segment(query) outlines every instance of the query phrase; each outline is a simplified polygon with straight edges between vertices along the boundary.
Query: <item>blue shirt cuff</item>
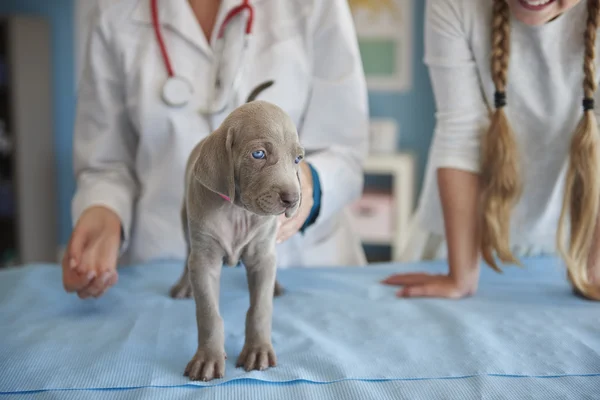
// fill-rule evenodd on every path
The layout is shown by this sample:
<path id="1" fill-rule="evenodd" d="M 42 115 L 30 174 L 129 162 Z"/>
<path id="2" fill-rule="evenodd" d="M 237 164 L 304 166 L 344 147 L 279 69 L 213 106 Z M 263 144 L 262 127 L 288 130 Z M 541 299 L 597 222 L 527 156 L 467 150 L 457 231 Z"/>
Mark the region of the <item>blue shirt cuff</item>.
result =
<path id="1" fill-rule="evenodd" d="M 321 188 L 319 176 L 317 172 L 310 163 L 308 164 L 311 171 L 312 178 L 313 184 L 313 205 L 310 213 L 307 219 L 304 224 L 300 230 L 302 233 L 315 222 L 318 216 L 320 211 L 321 197 Z"/>

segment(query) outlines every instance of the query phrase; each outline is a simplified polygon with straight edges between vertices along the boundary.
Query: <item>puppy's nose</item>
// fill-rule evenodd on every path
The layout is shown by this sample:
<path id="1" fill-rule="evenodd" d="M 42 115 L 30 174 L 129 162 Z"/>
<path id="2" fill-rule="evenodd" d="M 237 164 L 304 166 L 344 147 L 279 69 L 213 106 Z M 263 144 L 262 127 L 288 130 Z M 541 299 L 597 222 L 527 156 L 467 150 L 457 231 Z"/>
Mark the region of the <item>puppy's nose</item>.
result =
<path id="1" fill-rule="evenodd" d="M 299 198 L 299 194 L 295 192 L 281 192 L 279 195 L 282 203 L 285 207 L 289 207 L 293 206 L 298 202 Z"/>

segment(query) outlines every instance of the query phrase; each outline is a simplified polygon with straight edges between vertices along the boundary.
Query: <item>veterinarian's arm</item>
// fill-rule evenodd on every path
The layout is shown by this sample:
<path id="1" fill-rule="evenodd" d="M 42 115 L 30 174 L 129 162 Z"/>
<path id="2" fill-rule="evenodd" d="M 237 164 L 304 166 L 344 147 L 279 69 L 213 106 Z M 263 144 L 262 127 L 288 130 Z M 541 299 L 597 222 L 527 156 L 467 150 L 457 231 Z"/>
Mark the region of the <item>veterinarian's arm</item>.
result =
<path id="1" fill-rule="evenodd" d="M 134 159 L 135 138 L 128 120 L 125 100 L 123 71 L 119 69 L 118 62 L 119 58 L 111 44 L 111 33 L 114 29 L 110 27 L 108 22 L 101 19 L 101 10 L 97 7 L 90 31 L 84 68 L 79 88 L 74 137 L 74 169 L 76 177 L 77 188 L 72 205 L 72 218 L 76 223 L 85 210 L 93 206 L 102 206 L 114 212 L 119 217 L 126 244 L 129 235 L 133 203 L 137 190 L 137 185 L 132 172 Z"/>
<path id="2" fill-rule="evenodd" d="M 317 224 L 328 219 L 361 195 L 363 182 L 363 173 L 362 164 L 368 149 L 368 105 L 366 85 L 351 14 L 346 0 L 313 1 L 315 7 L 310 23 L 314 53 L 313 58 L 313 71 L 312 92 L 301 131 L 302 143 L 305 147 L 307 154 L 306 160 L 313 169 L 313 182 L 317 182 L 314 193 L 319 192 L 314 198 L 320 204 L 314 208 L 309 221 Z"/>
<path id="3" fill-rule="evenodd" d="M 479 215 L 476 211 L 479 197 L 480 134 L 484 133 L 489 121 L 486 103 L 482 95 L 477 68 L 463 29 L 468 22 L 464 20 L 461 8 L 464 2 L 456 2 L 452 0 L 428 0 L 426 4 L 425 31 L 425 61 L 429 68 L 436 105 L 436 126 L 429 159 L 437 173 L 437 181 L 444 221 L 444 226 L 448 247 L 449 275 L 401 274 L 389 277 L 384 283 L 405 286 L 397 295 L 409 297 L 417 296 L 459 298 L 472 294 L 476 291 L 479 272 L 479 243 L 478 236 Z"/>

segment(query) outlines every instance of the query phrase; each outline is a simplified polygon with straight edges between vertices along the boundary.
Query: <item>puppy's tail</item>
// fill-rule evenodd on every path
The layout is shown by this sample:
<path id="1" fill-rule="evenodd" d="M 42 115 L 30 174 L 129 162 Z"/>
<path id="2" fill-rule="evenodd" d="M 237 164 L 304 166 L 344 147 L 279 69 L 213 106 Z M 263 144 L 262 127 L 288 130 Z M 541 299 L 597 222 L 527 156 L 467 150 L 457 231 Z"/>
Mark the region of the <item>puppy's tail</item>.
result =
<path id="1" fill-rule="evenodd" d="M 259 85 L 251 92 L 246 101 L 246 103 L 252 102 L 253 101 L 257 98 L 259 94 L 274 84 L 274 80 L 269 80 Z"/>

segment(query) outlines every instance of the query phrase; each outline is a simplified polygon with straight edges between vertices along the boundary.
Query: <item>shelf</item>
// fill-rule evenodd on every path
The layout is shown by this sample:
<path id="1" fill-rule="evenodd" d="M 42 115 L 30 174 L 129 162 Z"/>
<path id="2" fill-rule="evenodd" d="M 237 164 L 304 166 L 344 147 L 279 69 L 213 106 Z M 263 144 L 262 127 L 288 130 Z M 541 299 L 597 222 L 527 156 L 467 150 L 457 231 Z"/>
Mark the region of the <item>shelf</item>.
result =
<path id="1" fill-rule="evenodd" d="M 415 193 L 415 180 L 416 158 L 413 154 L 405 152 L 392 154 L 370 155 L 364 163 L 364 173 L 368 175 L 389 175 L 392 179 L 390 190 L 390 200 L 386 200 L 385 196 L 381 197 L 365 188 L 364 197 L 359 200 L 362 206 L 369 208 L 374 212 L 373 219 L 369 221 L 365 216 L 360 214 L 360 207 L 355 208 L 352 215 L 354 227 L 359 232 L 367 230 L 372 233 L 377 225 L 387 230 L 392 229 L 391 238 L 380 238 L 365 232 L 361 239 L 363 245 L 382 246 L 391 246 L 392 261 L 403 261 L 401 251 L 407 235 L 408 227 L 413 212 Z M 384 214 L 392 218 L 391 228 L 383 222 Z"/>
<path id="2" fill-rule="evenodd" d="M 395 171 L 404 170 L 410 170 L 414 169 L 415 157 L 412 153 L 406 153 L 402 153 L 375 155 L 371 155 L 366 159 L 364 167 L 365 172 L 371 174 L 375 174 L 379 173 L 388 174 Z"/>

